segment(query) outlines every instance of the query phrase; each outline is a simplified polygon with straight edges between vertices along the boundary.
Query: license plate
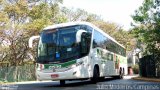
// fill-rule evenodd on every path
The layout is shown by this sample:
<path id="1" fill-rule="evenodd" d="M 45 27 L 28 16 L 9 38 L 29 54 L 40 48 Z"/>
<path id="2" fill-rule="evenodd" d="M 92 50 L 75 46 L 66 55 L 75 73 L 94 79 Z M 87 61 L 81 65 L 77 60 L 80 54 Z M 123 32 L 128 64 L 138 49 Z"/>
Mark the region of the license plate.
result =
<path id="1" fill-rule="evenodd" d="M 56 78 L 60 76 L 57 74 L 51 74 L 51 78 Z"/>

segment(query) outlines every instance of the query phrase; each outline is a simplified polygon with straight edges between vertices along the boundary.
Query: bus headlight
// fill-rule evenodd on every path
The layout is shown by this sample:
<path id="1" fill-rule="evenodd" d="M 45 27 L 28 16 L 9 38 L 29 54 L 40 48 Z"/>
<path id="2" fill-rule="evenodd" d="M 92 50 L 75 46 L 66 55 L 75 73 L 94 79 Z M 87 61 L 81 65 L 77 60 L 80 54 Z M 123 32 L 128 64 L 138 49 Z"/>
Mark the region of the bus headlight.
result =
<path id="1" fill-rule="evenodd" d="M 44 65 L 42 64 L 38 64 L 37 70 L 41 71 L 42 70 L 44 69 Z"/>
<path id="2" fill-rule="evenodd" d="M 76 62 L 76 66 L 78 66 L 84 63 L 85 62 L 81 61 L 77 63 Z"/>
<path id="3" fill-rule="evenodd" d="M 79 61 L 81 62 L 77 62 L 77 63 L 70 66 L 67 68 L 74 68 L 78 66 L 83 64 L 83 61 Z"/>

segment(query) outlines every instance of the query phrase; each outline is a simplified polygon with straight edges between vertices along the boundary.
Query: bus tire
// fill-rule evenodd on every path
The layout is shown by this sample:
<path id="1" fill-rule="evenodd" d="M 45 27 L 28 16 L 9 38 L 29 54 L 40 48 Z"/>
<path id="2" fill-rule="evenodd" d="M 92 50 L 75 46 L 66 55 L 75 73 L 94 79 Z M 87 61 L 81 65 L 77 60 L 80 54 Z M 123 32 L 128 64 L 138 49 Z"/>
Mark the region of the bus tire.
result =
<path id="1" fill-rule="evenodd" d="M 116 79 L 123 79 L 123 74 L 121 73 L 119 73 L 119 75 L 113 77 Z"/>
<path id="2" fill-rule="evenodd" d="M 93 77 L 91 79 L 92 84 L 93 83 L 97 83 L 97 82 L 99 79 L 99 70 L 98 66 L 95 66 L 93 72 Z"/>
<path id="3" fill-rule="evenodd" d="M 123 79 L 123 77 L 122 68 L 121 71 L 120 71 L 118 79 Z"/>
<path id="4" fill-rule="evenodd" d="M 122 76 L 120 75 L 116 75 L 118 76 L 111 76 L 115 79 L 122 79 Z"/>
<path id="5" fill-rule="evenodd" d="M 99 77 L 100 82 L 101 81 L 104 81 L 105 79 L 105 77 Z"/>
<path id="6" fill-rule="evenodd" d="M 123 79 L 123 74 L 122 67 L 120 67 L 120 69 L 118 79 Z"/>
<path id="7" fill-rule="evenodd" d="M 115 78 L 118 79 L 123 79 L 123 76 L 121 75 L 119 75 Z"/>
<path id="8" fill-rule="evenodd" d="M 65 80 L 60 80 L 60 84 L 61 86 L 65 85 Z"/>

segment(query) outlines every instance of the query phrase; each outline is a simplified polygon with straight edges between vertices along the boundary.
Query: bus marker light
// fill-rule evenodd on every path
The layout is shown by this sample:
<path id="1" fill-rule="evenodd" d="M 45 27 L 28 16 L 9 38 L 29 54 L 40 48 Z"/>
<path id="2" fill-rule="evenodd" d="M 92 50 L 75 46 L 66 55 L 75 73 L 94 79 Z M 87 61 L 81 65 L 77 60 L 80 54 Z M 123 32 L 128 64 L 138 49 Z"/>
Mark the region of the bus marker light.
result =
<path id="1" fill-rule="evenodd" d="M 42 64 L 40 64 L 39 69 L 40 67 L 40 71 L 44 69 L 44 65 Z"/>

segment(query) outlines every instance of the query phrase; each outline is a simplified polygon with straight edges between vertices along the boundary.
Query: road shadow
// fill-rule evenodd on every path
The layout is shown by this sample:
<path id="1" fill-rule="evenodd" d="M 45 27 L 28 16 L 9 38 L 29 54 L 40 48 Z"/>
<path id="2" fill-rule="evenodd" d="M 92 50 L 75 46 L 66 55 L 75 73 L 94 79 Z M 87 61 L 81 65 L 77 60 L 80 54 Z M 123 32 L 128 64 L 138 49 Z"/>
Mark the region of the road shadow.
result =
<path id="1" fill-rule="evenodd" d="M 98 84 L 93 84 L 90 80 L 87 80 L 83 81 L 85 80 L 81 81 L 80 80 L 72 81 L 66 81 L 66 84 L 62 86 L 60 85 L 59 81 L 42 82 L 37 83 L 21 84 L 17 84 L 18 86 L 18 90 L 53 90 L 53 88 L 57 90 L 64 90 L 62 89 L 66 90 L 66 88 L 69 90 L 74 90 L 72 89 L 76 90 L 74 89 L 79 90 L 83 90 L 81 89 L 85 90 L 89 90 L 86 88 L 90 88 L 91 90 L 95 89 L 94 90 L 98 87 L 96 86 L 102 82 L 108 82 L 113 80 L 117 80 L 113 78 L 106 78 L 103 80 L 101 80 L 96 83 Z"/>
<path id="2" fill-rule="evenodd" d="M 95 83 L 93 83 L 89 80 L 84 80 L 86 81 L 82 80 L 84 81 L 77 81 L 79 82 L 75 81 L 76 82 L 70 81 L 66 82 L 66 84 L 62 86 L 58 83 L 46 86 L 45 85 L 46 88 L 51 87 L 76 87 L 88 85 L 94 84 Z M 100 80 L 96 83 L 103 82 L 108 82 L 106 81 L 117 80 L 114 78 L 105 78 L 104 80 Z M 97 84 L 95 84 L 95 85 L 96 85 Z"/>

